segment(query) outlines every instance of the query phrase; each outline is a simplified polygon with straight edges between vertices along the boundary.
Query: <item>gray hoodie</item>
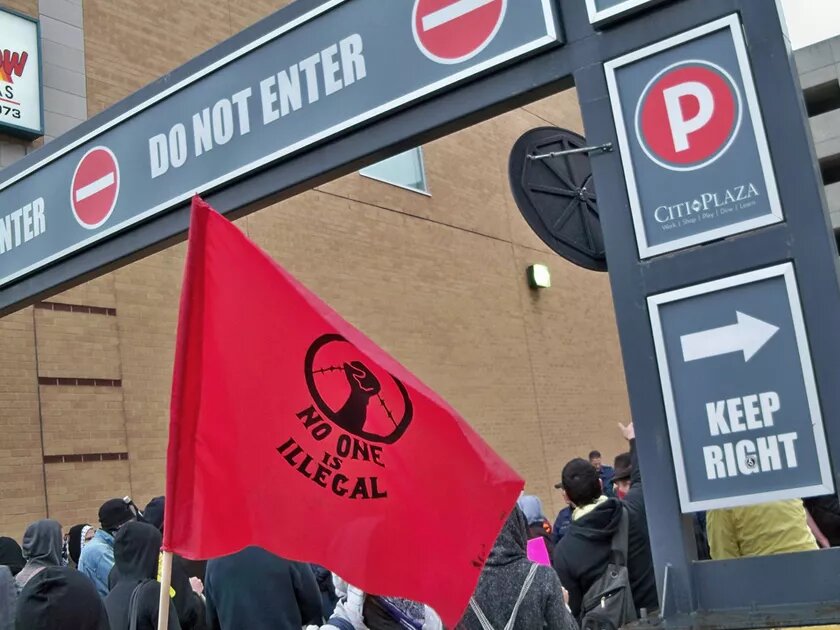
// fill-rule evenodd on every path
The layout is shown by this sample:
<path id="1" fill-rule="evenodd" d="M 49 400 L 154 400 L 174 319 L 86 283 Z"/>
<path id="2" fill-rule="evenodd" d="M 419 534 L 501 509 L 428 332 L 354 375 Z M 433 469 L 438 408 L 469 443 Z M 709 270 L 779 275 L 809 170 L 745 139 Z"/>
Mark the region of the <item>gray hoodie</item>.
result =
<path id="1" fill-rule="evenodd" d="M 47 567 L 60 566 L 63 544 L 61 526 L 56 520 L 44 519 L 32 523 L 27 529 L 24 535 L 22 549 L 26 563 L 23 569 L 16 577 L 18 593 L 32 577 Z"/>
<path id="2" fill-rule="evenodd" d="M 0 630 L 14 630 L 15 622 L 15 615 L 17 592 L 15 585 L 15 581 L 8 567 L 4 565 L 0 565 Z"/>
<path id="3" fill-rule="evenodd" d="M 514 507 L 495 543 L 480 577 L 474 599 L 495 630 L 503 630 L 511 615 L 517 598 L 533 563 L 527 557 L 527 529 L 525 516 L 518 507 Z M 561 584 L 556 573 L 551 567 L 539 566 L 532 584 L 519 609 L 513 630 L 577 630 L 577 624 L 564 603 Z M 472 609 L 468 608 L 457 628 L 464 630 L 483 630 Z"/>

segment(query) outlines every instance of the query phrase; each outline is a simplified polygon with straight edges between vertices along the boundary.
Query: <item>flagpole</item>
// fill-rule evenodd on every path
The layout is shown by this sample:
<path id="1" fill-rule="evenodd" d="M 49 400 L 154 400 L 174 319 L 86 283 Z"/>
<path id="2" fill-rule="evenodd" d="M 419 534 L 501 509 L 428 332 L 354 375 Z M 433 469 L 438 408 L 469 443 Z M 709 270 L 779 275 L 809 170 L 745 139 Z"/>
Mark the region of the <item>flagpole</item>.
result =
<path id="1" fill-rule="evenodd" d="M 172 551 L 164 551 L 162 561 L 160 589 L 158 625 L 158 630 L 167 630 L 169 615 L 169 595 L 171 583 L 172 555 Z"/>

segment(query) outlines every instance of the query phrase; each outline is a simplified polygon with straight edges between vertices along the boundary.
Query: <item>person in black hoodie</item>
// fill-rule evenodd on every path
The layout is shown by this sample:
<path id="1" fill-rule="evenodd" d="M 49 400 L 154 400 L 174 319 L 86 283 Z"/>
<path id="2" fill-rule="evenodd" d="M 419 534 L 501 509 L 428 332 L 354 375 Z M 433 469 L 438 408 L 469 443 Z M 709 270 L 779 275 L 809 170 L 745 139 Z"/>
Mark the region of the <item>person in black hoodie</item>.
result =
<path id="1" fill-rule="evenodd" d="M 16 627 L 20 630 L 111 630 L 103 603 L 91 581 L 85 576 L 72 568 L 55 566 L 46 568 L 30 579 L 19 596 L 16 608 Z"/>
<path id="2" fill-rule="evenodd" d="M 205 630 L 205 605 L 199 594 L 195 591 L 189 577 L 194 577 L 189 570 L 189 565 L 181 556 L 173 555 L 172 564 L 171 585 L 174 592 L 173 601 L 182 630 Z M 152 499 L 144 509 L 141 521 L 154 527 L 163 534 L 165 500 L 163 495 Z M 119 579 L 119 568 L 115 565 L 109 576 L 109 583 L 112 589 Z"/>
<path id="3" fill-rule="evenodd" d="M 151 524 L 163 533 L 164 527 L 165 496 L 159 496 L 150 500 L 144 509 L 141 521 Z M 207 560 L 192 561 L 176 555 L 173 559 L 178 558 L 178 562 L 188 577 L 198 577 L 203 583 L 205 576 Z"/>
<path id="4" fill-rule="evenodd" d="M 8 566 L 12 576 L 16 576 L 23 568 L 25 563 L 20 545 L 13 539 L 9 537 L 0 537 L 0 565 Z"/>
<path id="5" fill-rule="evenodd" d="M 14 539 L 7 537 L 0 537 L 0 630 L 14 630 L 15 604 L 17 597 L 17 586 L 14 578 L 23 568 L 25 564 L 20 545 Z"/>
<path id="6" fill-rule="evenodd" d="M 604 572 L 609 562 L 612 539 L 619 526 L 622 510 L 622 501 L 603 496 L 599 474 L 590 463 L 582 459 L 575 459 L 566 464 L 562 473 L 562 486 L 567 499 L 575 505 L 572 523 L 567 533 L 555 548 L 552 563 L 569 595 L 569 604 L 575 617 L 580 618 L 582 599 L 587 591 Z M 633 480 L 623 502 L 628 511 L 629 528 L 627 564 L 631 589 L 638 614 L 644 607 L 650 614 L 658 608 L 658 601 L 639 469 L 635 454 L 635 440 L 631 440 L 631 452 L 633 459 Z"/>
<path id="7" fill-rule="evenodd" d="M 309 565 L 284 559 L 261 548 L 252 546 L 232 555 L 209 560 L 206 571 L 205 594 L 207 606 L 207 625 L 212 630 L 299 630 L 303 626 L 322 623 L 322 605 L 319 589 Z"/>
<path id="8" fill-rule="evenodd" d="M 15 581 L 7 565 L 0 565 L 0 630 L 14 630 L 15 620 L 15 611 L 17 596 L 17 591 Z"/>
<path id="9" fill-rule="evenodd" d="M 115 563 L 119 572 L 119 578 L 105 600 L 105 605 L 112 630 L 129 630 L 131 622 L 130 611 L 132 598 L 136 589 L 137 611 L 137 630 L 157 630 L 159 605 L 160 585 L 156 580 L 162 540 L 161 533 L 151 525 L 134 521 L 123 526 L 116 535 L 114 546 Z M 174 604 L 170 597 L 168 630 L 181 630 Z"/>
<path id="10" fill-rule="evenodd" d="M 658 610 L 659 606 L 647 521 L 642 482 L 641 469 L 639 464 L 633 423 L 631 422 L 626 426 L 619 423 L 622 434 L 629 444 L 632 470 L 630 487 L 623 499 L 629 514 L 628 557 L 628 570 L 635 603 L 638 612 L 643 608 L 650 614 Z"/>
<path id="11" fill-rule="evenodd" d="M 333 574 L 326 568 L 310 562 L 310 567 L 316 580 L 320 592 L 322 604 L 322 611 L 324 619 L 329 619 L 334 612 L 338 599 L 333 582 Z"/>

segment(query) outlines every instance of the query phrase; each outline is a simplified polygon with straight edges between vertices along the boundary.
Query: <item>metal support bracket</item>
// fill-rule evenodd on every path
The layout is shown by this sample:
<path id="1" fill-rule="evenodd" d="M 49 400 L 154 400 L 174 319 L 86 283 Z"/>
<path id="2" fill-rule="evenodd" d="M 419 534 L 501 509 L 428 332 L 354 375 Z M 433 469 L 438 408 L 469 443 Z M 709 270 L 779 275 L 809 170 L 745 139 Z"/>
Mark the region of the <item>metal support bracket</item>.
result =
<path id="1" fill-rule="evenodd" d="M 565 156 L 565 155 L 585 153 L 589 154 L 596 153 L 608 153 L 613 151 L 613 144 L 610 142 L 604 144 L 595 146 L 583 147 L 551 152 L 543 154 L 531 155 L 527 156 L 529 160 L 540 160 L 549 158 Z"/>

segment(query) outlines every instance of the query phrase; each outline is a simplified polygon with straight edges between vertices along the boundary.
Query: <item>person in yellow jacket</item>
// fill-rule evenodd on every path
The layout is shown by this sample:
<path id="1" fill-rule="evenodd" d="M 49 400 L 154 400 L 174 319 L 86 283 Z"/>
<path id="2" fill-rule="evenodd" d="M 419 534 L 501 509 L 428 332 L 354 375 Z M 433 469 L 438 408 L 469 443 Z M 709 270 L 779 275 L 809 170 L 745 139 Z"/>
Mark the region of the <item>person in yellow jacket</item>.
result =
<path id="1" fill-rule="evenodd" d="M 806 512 L 801 500 L 795 499 L 733 508 L 712 510 L 707 515 L 707 530 L 712 560 L 770 555 L 816 550 L 818 545 L 808 525 Z"/>
<path id="2" fill-rule="evenodd" d="M 801 500 L 796 499 L 727 509 L 712 510 L 707 515 L 707 530 L 712 559 L 716 560 L 817 550 L 818 546 L 807 513 Z M 840 630 L 838 625 L 800 626 L 794 630 Z"/>

